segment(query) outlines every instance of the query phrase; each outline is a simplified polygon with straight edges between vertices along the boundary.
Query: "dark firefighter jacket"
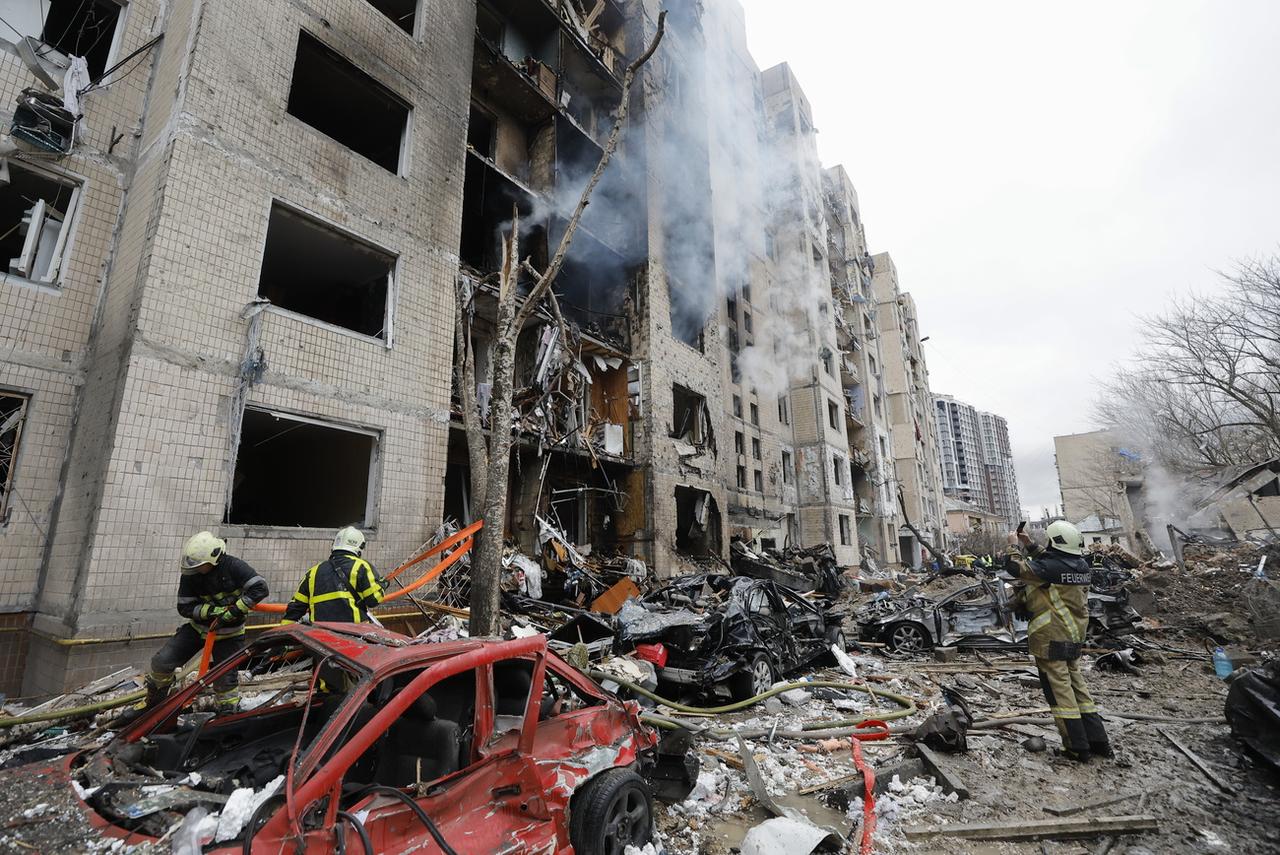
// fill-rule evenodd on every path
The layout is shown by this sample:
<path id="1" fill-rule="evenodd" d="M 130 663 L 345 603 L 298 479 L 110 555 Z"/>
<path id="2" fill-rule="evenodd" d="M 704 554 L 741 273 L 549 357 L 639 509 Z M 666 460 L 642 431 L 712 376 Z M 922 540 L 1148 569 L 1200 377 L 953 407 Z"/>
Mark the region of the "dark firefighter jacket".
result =
<path id="1" fill-rule="evenodd" d="M 383 601 L 384 596 L 383 581 L 368 561 L 346 551 L 333 551 L 327 560 L 310 568 L 286 609 L 284 622 L 296 622 L 306 615 L 313 622 L 365 622 L 369 620 L 369 610 Z"/>
<path id="2" fill-rule="evenodd" d="M 1015 553 L 1008 554 L 1006 568 L 1016 576 L 1020 586 L 1019 599 L 1031 616 L 1028 628 L 1029 653 L 1038 658 L 1054 660 L 1073 660 L 1079 658 L 1088 625 L 1088 595 L 1092 578 L 1090 566 L 1084 558 L 1055 550 L 1030 547 L 1031 557 Z"/>
<path id="3" fill-rule="evenodd" d="M 267 582 L 246 562 L 229 554 L 223 554 L 213 569 L 206 573 L 184 572 L 180 580 L 177 601 L 177 610 L 202 635 L 209 633 L 214 611 L 220 607 L 225 609 L 218 621 L 216 633 L 220 638 L 243 635 L 245 619 L 254 606 L 265 599 L 269 593 Z"/>

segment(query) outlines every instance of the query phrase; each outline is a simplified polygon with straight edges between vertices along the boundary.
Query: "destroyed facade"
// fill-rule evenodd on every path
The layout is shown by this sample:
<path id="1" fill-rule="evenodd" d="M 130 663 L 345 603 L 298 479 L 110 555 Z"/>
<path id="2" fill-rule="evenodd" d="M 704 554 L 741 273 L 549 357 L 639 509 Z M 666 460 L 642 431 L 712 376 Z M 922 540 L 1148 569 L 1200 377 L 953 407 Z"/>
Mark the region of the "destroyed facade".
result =
<path id="1" fill-rule="evenodd" d="M 474 295 L 469 323 L 482 398 L 500 240 L 514 209 L 520 213 L 522 257 L 542 271 L 610 129 L 625 66 L 656 31 L 658 3 L 326 1 L 305 5 L 100 0 L 89 5 L 52 0 L 0 36 L 0 102 L 9 105 L 0 192 L 8 218 L 0 302 L 0 691 L 50 693 L 143 658 L 172 628 L 177 555 L 187 535 L 211 527 L 283 592 L 326 551 L 334 527 L 354 523 L 369 533 L 368 557 L 387 567 L 413 554 L 443 520 L 472 520 L 465 445 L 453 383 L 456 282 Z M 666 40 L 633 92 L 632 117 L 555 284 L 568 330 L 536 316 L 518 343 L 516 400 L 521 419 L 505 530 L 526 553 L 545 543 L 543 522 L 595 554 L 638 559 L 661 576 L 728 554 L 734 538 L 760 549 L 831 544 L 839 565 L 921 563 L 921 548 L 905 524 L 941 541 L 943 508 L 927 381 L 911 297 L 899 291 L 889 255 L 870 256 L 853 186 L 842 168 L 821 169 L 809 104 L 786 64 L 759 72 L 747 51 L 739 8 L 670 3 Z M 83 118 L 51 109 L 77 43 L 89 36 L 88 87 L 72 83 Z"/>

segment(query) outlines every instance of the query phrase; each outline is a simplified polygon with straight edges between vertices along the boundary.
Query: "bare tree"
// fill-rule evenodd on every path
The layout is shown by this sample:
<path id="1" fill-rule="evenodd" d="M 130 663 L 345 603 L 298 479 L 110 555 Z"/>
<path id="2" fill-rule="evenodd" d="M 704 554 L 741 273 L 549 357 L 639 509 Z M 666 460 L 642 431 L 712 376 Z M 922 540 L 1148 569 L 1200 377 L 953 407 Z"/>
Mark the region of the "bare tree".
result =
<path id="1" fill-rule="evenodd" d="M 1142 447 L 1143 452 L 1171 471 L 1189 475 L 1207 469 L 1254 462 L 1280 454 L 1280 255 L 1241 264 L 1230 274 L 1221 274 L 1228 286 L 1222 295 L 1176 300 L 1169 310 L 1144 321 L 1144 341 L 1131 368 L 1121 370 L 1104 388 L 1104 396 L 1097 408 L 1099 418 Z"/>
<path id="2" fill-rule="evenodd" d="M 519 257 L 519 214 L 514 209 L 509 231 L 503 241 L 502 263 L 498 275 L 497 313 L 492 344 L 492 388 L 485 420 L 477 404 L 475 363 L 469 334 L 473 295 L 467 282 L 460 276 L 456 288 L 456 377 L 468 447 L 472 507 L 478 507 L 485 524 L 478 535 L 471 563 L 470 633 L 474 636 L 494 635 L 498 631 L 501 563 L 513 433 L 515 352 L 519 333 L 545 299 L 557 321 L 564 326 L 553 285 L 562 268 L 575 233 L 593 193 L 614 154 L 629 113 L 632 85 L 638 73 L 654 54 L 665 32 L 665 11 L 659 14 L 655 33 L 647 49 L 626 67 L 622 80 L 621 95 L 614 122 L 600 158 L 583 191 L 556 250 L 545 271 L 540 272 Z M 516 282 L 522 271 L 532 277 L 532 285 L 522 302 Z M 484 431 L 484 421 L 490 426 L 487 443 Z"/>

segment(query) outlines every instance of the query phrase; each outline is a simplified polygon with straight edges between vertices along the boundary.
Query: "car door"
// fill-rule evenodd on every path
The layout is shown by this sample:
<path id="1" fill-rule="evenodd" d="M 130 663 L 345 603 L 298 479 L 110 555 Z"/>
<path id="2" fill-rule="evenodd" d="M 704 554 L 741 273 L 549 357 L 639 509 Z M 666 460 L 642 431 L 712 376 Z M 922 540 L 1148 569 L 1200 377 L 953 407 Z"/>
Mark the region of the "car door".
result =
<path id="1" fill-rule="evenodd" d="M 807 663 L 820 655 L 826 648 L 824 635 L 825 621 L 815 606 L 798 593 L 779 586 L 778 590 L 784 602 L 787 615 L 790 623 L 789 634 L 793 641 L 796 649 L 797 665 Z"/>

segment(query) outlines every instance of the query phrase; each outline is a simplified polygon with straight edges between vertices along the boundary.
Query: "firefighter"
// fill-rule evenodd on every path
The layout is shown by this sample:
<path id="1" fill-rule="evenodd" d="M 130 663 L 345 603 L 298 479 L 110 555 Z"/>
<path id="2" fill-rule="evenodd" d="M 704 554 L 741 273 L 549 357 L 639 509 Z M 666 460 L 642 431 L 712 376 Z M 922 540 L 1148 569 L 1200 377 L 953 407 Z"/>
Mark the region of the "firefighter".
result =
<path id="1" fill-rule="evenodd" d="M 1079 529 L 1065 521 L 1055 521 L 1047 527 L 1048 547 L 1041 549 L 1021 529 L 1009 538 L 1011 544 L 1025 547 L 1025 555 L 1013 549 L 1006 558 L 1006 568 L 1018 585 L 1017 601 L 1021 612 L 1029 615 L 1028 646 L 1036 664 L 1042 689 L 1063 742 L 1063 752 L 1069 759 L 1086 763 L 1093 755 L 1113 757 L 1112 749 L 1102 721 L 1078 665 L 1085 639 L 1088 622 L 1088 596 L 1092 576 L 1089 564 L 1083 557 L 1084 541 Z"/>
<path id="2" fill-rule="evenodd" d="M 352 525 L 337 531 L 328 559 L 310 568 L 287 607 L 283 620 L 287 623 L 297 622 L 305 617 L 312 622 L 324 621 L 357 623 L 375 621 L 369 611 L 383 601 L 385 582 L 379 577 L 371 563 L 360 556 L 367 541 L 364 534 Z"/>
<path id="3" fill-rule="evenodd" d="M 152 658 L 146 682 L 147 693 L 146 708 L 154 707 L 167 696 L 174 680 L 174 671 L 202 650 L 209 632 L 216 634 L 211 660 L 215 664 L 228 658 L 245 646 L 245 619 L 254 606 L 266 598 L 269 592 L 267 582 L 247 562 L 226 553 L 226 542 L 207 531 L 200 531 L 185 543 L 180 564 L 181 576 L 178 589 L 177 612 L 187 620 Z M 219 712 L 235 712 L 239 705 L 239 677 L 233 672 L 215 683 Z"/>

